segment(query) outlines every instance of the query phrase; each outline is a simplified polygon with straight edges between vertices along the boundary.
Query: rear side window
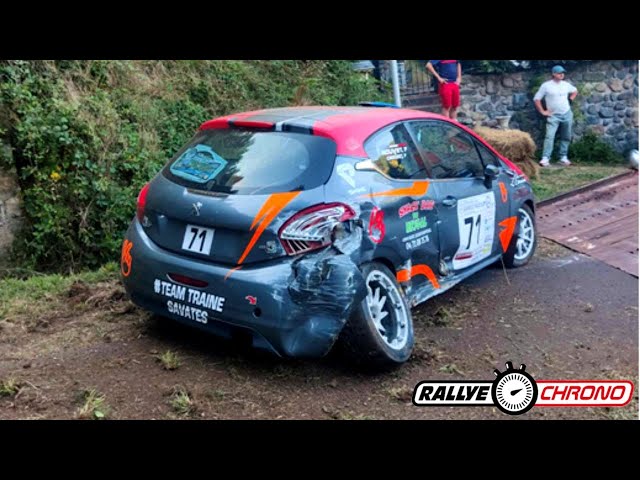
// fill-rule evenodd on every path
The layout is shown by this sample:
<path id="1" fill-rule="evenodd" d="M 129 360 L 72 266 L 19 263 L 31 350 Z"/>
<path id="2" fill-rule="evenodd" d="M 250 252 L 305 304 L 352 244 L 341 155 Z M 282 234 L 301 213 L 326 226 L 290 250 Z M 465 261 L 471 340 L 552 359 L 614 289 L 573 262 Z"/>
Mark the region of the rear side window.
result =
<path id="1" fill-rule="evenodd" d="M 426 178 L 427 174 L 422 160 L 419 153 L 409 135 L 404 125 L 398 124 L 394 126 L 386 128 L 372 136 L 365 144 L 365 150 L 369 158 L 376 164 L 379 169 L 391 178 L 402 179 L 407 179 Z"/>
<path id="2" fill-rule="evenodd" d="M 336 154 L 336 143 L 329 139 L 305 134 L 285 132 L 259 132 L 247 130 L 221 129 L 201 131 L 169 161 L 163 170 L 163 174 L 172 181 L 192 189 L 234 194 L 267 194 L 299 190 L 309 190 L 326 183 L 332 171 Z"/>

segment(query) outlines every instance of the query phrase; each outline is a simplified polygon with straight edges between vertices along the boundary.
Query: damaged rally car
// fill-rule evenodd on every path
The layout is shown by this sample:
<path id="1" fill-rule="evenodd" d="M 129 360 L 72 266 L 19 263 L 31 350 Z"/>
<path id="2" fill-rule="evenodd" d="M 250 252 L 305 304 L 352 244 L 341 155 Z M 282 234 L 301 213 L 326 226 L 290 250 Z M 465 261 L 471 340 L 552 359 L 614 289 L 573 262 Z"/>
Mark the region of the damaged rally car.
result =
<path id="1" fill-rule="evenodd" d="M 126 234 L 122 250 L 121 273 L 127 292 L 135 303 L 157 314 L 228 337 L 238 337 L 283 356 L 323 357 L 338 339 L 356 361 L 381 366 L 399 365 L 409 358 L 414 342 L 411 307 L 450 288 L 462 279 L 501 259 L 511 268 L 527 264 L 536 247 L 533 192 L 523 172 L 468 129 L 439 115 L 404 109 L 360 107 L 294 107 L 242 113 L 208 121 L 139 194 L 136 216 Z"/>

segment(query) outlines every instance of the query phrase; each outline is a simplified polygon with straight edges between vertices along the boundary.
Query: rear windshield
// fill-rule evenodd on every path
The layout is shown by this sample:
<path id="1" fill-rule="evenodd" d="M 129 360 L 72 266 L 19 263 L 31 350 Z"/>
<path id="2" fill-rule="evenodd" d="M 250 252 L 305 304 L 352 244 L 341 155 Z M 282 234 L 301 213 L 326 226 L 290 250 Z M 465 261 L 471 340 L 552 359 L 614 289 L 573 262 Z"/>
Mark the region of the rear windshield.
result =
<path id="1" fill-rule="evenodd" d="M 261 132 L 231 129 L 201 131 L 182 149 L 173 157 L 163 170 L 163 174 L 173 182 L 193 189 L 236 194 L 262 194 L 313 189 L 327 182 L 332 170 L 336 154 L 336 144 L 330 139 L 305 134 L 286 132 Z"/>

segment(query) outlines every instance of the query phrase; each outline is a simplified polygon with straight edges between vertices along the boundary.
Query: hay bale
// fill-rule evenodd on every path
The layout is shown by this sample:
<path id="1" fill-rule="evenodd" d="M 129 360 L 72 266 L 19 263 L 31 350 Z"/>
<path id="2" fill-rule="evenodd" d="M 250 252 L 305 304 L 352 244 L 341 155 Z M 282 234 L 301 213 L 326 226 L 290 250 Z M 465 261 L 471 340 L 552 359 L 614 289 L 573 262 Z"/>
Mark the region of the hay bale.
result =
<path id="1" fill-rule="evenodd" d="M 530 134 L 519 130 L 510 129 L 502 130 L 478 126 L 474 130 L 502 155 L 503 155 L 520 167 L 525 174 L 531 178 L 539 179 L 539 167 L 535 160 L 534 155 L 536 150 L 536 146 Z"/>

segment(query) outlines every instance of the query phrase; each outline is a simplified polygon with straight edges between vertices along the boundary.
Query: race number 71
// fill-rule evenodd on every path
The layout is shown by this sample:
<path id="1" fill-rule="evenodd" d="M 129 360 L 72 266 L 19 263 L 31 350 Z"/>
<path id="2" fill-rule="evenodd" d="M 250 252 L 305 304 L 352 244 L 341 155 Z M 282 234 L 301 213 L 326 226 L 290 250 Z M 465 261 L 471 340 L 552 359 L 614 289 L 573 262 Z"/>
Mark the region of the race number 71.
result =
<path id="1" fill-rule="evenodd" d="M 473 216 L 465 218 L 464 221 L 465 226 L 469 224 L 469 232 L 468 243 L 466 247 L 467 250 L 470 249 L 473 236 L 474 225 L 477 232 L 476 234 L 475 245 L 479 244 L 480 240 L 480 234 L 481 214 L 476 215 L 478 216 Z"/>

